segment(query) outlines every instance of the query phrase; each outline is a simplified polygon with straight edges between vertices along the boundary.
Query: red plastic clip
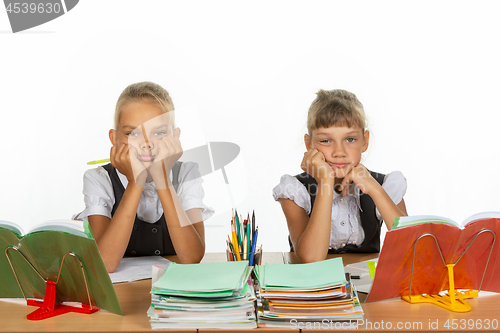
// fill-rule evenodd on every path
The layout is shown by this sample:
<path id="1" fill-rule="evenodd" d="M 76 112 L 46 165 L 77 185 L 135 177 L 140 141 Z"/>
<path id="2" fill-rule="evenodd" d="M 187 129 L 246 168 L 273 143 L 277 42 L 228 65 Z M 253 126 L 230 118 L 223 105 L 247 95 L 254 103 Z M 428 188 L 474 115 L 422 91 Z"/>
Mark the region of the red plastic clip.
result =
<path id="1" fill-rule="evenodd" d="M 75 312 L 79 313 L 90 314 L 95 312 L 100 309 L 92 305 L 92 309 L 88 304 L 82 304 L 82 307 L 77 307 L 55 303 L 56 293 L 56 282 L 48 280 L 46 282 L 46 289 L 44 298 L 43 302 L 38 300 L 27 299 L 27 305 L 33 306 L 37 306 L 40 308 L 27 315 L 27 320 L 40 320 L 53 317 L 59 315 L 70 312 Z"/>

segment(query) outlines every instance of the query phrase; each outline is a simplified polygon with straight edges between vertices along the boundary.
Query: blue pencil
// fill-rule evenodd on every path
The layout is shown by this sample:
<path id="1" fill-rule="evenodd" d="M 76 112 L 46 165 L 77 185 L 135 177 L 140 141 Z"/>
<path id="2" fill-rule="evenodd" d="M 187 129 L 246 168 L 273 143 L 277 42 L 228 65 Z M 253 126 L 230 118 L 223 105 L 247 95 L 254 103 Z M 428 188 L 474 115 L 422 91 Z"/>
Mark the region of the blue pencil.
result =
<path id="1" fill-rule="evenodd" d="M 256 228 L 253 239 L 251 250 L 249 265 L 252 266 L 253 266 L 255 253 L 257 240 L 258 232 L 258 227 L 256 227 Z"/>

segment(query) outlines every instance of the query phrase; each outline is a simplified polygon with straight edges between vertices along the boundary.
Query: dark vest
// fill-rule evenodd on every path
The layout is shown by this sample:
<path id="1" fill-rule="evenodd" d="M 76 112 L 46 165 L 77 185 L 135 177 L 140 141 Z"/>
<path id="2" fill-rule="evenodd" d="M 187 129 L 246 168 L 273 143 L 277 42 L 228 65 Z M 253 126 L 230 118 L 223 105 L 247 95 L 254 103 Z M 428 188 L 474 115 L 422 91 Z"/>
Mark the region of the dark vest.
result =
<path id="1" fill-rule="evenodd" d="M 163 213 L 159 220 L 154 223 L 150 223 L 142 221 L 136 216 L 131 236 L 124 256 L 175 255 L 175 250 L 173 247 L 165 219 Z M 110 163 L 102 166 L 109 174 L 113 188 L 115 200 L 111 215 L 114 216 L 117 209 L 123 196 L 125 189 L 118 176 L 116 169 Z M 178 178 L 181 162 L 177 162 L 172 169 L 172 181 L 175 191 L 177 191 L 178 185 Z"/>
<path id="2" fill-rule="evenodd" d="M 359 246 L 353 244 L 349 244 L 342 248 L 336 249 L 329 249 L 328 253 L 335 254 L 348 252 L 353 253 L 376 253 L 380 252 L 380 237 L 382 221 L 379 221 L 376 216 L 376 207 L 370 196 L 360 192 L 360 205 L 361 209 L 360 214 L 361 223 L 365 236 L 364 242 Z M 311 212 L 314 205 L 318 185 L 315 178 L 304 172 L 295 176 L 306 188 L 311 198 Z M 382 185 L 385 175 L 375 172 L 369 171 L 372 176 L 378 183 Z M 294 251 L 293 246 L 289 236 L 290 252 Z"/>

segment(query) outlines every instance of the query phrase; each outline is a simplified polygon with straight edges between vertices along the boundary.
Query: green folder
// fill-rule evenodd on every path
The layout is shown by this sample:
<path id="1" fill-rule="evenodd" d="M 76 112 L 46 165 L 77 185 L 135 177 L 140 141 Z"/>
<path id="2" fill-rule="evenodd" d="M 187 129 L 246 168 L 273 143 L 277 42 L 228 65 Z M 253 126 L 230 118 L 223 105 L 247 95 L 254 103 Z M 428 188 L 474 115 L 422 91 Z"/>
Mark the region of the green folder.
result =
<path id="1" fill-rule="evenodd" d="M 232 261 L 230 262 L 207 263 L 195 264 L 181 264 L 171 263 L 163 276 L 157 282 L 153 284 L 153 291 L 161 293 L 161 290 L 176 291 L 175 294 L 184 294 L 210 293 L 214 294 L 228 292 L 242 289 L 251 270 L 248 265 L 248 261 Z"/>
<path id="2" fill-rule="evenodd" d="M 331 259 L 307 264 L 296 264 L 292 265 L 286 264 L 266 264 L 259 272 L 259 273 L 262 288 L 283 289 L 308 289 L 319 288 L 338 285 L 346 283 L 344 268 L 342 258 L 340 257 Z"/>

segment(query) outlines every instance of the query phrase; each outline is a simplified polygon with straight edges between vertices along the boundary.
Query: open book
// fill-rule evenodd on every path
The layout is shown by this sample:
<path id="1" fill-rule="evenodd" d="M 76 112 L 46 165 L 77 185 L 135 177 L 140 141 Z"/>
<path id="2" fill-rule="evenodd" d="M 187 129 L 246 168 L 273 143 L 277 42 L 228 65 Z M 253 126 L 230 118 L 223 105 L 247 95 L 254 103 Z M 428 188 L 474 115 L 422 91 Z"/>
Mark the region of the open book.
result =
<path id="1" fill-rule="evenodd" d="M 26 232 L 24 231 L 22 227 L 12 222 L 6 221 L 0 221 L 0 228 L 4 228 L 9 230 L 15 233 L 19 237 L 36 232 L 41 231 L 54 230 L 72 234 L 80 236 L 86 238 L 93 238 L 91 231 L 87 223 L 82 223 L 81 221 L 69 220 L 51 220 L 35 226 Z"/>
<path id="2" fill-rule="evenodd" d="M 408 296 L 411 283 L 411 295 L 429 294 L 434 295 L 449 289 L 448 271 L 444 263 L 449 264 L 456 264 L 454 268 L 454 281 L 456 289 L 468 289 L 500 292 L 500 243 L 500 212 L 486 212 L 471 216 L 460 224 L 446 218 L 433 216 L 415 216 L 397 218 L 394 223 L 393 229 L 387 232 L 379 258 L 373 285 L 366 302 L 404 296 Z M 438 246 L 442 253 L 441 257 Z"/>
<path id="3" fill-rule="evenodd" d="M 44 299 L 46 285 L 43 279 L 56 281 L 61 268 L 61 275 L 56 287 L 56 302 L 77 302 L 88 304 L 90 295 L 93 305 L 117 314 L 122 314 L 116 294 L 87 222 L 67 220 L 59 220 L 43 223 L 25 233 L 21 227 L 12 222 L 0 221 L 0 271 L 2 275 L 0 282 L 0 298 L 22 298 L 23 294 L 29 299 Z M 84 279 L 80 262 L 83 266 Z M 60 268 L 64 256 L 64 263 Z M 87 290 L 85 280 L 87 283 L 89 294 Z M 65 256 L 69 253 L 74 254 Z"/>

